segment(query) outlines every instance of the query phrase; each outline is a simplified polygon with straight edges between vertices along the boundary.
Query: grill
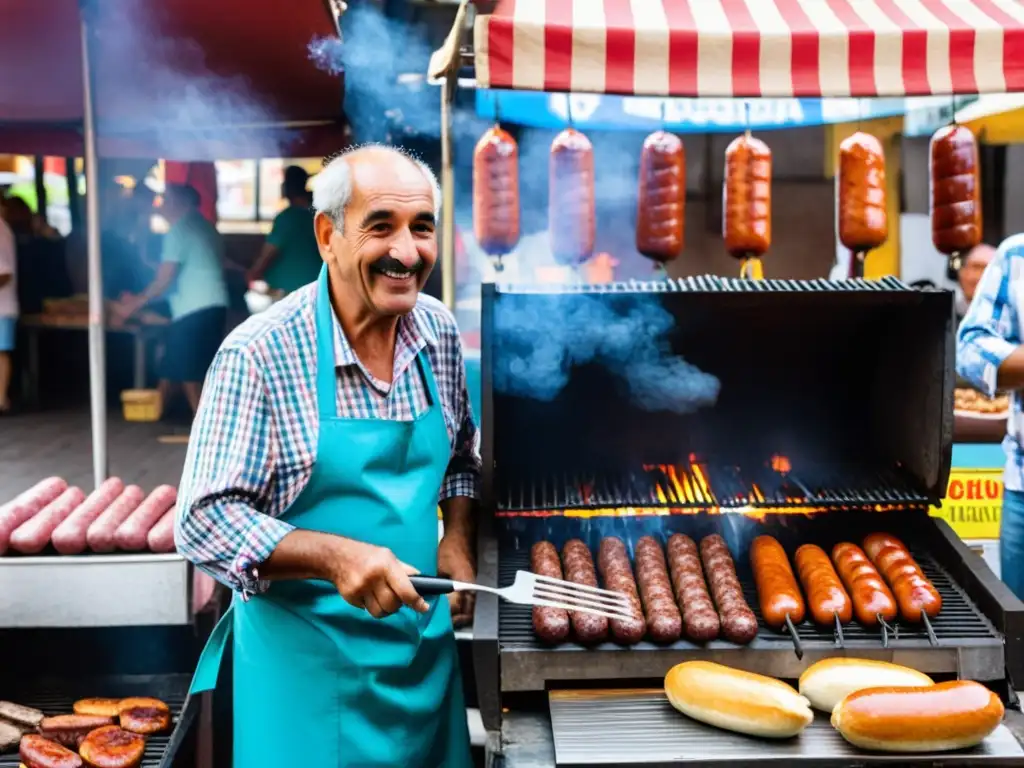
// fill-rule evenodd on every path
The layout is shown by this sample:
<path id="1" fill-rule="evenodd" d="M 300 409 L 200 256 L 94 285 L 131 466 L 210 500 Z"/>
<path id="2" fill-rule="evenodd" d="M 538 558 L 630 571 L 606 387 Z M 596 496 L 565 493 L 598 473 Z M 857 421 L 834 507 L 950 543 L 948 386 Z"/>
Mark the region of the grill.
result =
<path id="1" fill-rule="evenodd" d="M 927 512 L 946 492 L 952 447 L 953 307 L 949 292 L 913 290 L 897 280 L 747 281 L 706 277 L 650 283 L 484 288 L 482 326 L 482 512 L 479 537 L 479 581 L 490 586 L 508 586 L 517 570 L 528 569 L 531 544 L 581 538 L 596 552 L 601 537 L 618 536 L 630 547 L 642 536 L 721 534 L 730 546 L 748 602 L 759 618 L 759 635 L 746 647 L 719 640 L 702 645 L 683 640 L 670 645 L 543 645 L 534 636 L 530 610 L 480 596 L 474 624 L 474 661 L 481 714 L 508 768 L 560 765 L 758 764 L 849 765 L 887 760 L 847 749 L 825 722 L 816 723 L 798 740 L 777 748 L 685 721 L 668 707 L 657 688 L 670 666 L 700 658 L 794 682 L 809 664 L 836 654 L 895 661 L 938 677 L 982 680 L 1007 695 L 1024 676 L 1024 608 L 944 523 Z M 875 530 L 899 535 L 943 597 L 943 607 L 930 628 L 897 622 L 890 634 L 851 623 L 838 631 L 806 621 L 787 633 L 776 632 L 764 625 L 748 563 L 748 544 L 761 533 L 776 536 L 790 555 L 802 543 L 858 542 Z M 1002 730 L 980 750 L 955 761 L 1024 765 L 1024 751 Z M 900 765 L 918 762 L 900 755 Z"/>

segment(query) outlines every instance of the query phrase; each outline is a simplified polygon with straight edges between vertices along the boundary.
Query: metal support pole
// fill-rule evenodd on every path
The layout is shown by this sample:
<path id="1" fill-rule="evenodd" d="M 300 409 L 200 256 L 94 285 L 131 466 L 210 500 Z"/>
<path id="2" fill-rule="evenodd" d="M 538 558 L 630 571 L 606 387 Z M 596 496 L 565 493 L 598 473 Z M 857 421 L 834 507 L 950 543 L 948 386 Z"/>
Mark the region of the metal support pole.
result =
<path id="1" fill-rule="evenodd" d="M 108 476 L 106 386 L 105 328 L 101 250 L 100 187 L 95 120 L 89 51 L 89 31 L 86 19 L 87 9 L 83 8 L 81 20 L 82 66 L 83 75 L 85 170 L 87 193 L 87 253 L 89 312 L 88 333 L 94 483 L 97 488 Z"/>
<path id="2" fill-rule="evenodd" d="M 441 87 L 441 129 L 440 136 L 442 156 L 441 178 L 442 198 L 442 252 L 441 256 L 442 298 L 445 305 L 454 313 L 455 307 L 456 272 L 455 259 L 455 208 L 453 162 L 452 117 L 452 107 L 457 83 L 458 67 L 452 67 Z"/>

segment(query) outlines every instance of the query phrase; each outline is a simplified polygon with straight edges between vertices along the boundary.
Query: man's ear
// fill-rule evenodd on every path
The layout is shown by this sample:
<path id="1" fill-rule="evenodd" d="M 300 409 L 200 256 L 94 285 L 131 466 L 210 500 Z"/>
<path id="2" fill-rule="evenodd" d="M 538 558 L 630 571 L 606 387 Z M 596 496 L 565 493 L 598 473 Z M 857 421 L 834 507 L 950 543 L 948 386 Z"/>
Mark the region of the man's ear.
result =
<path id="1" fill-rule="evenodd" d="M 325 212 L 318 212 L 315 217 L 314 222 L 314 228 L 317 242 L 322 255 L 330 251 L 330 245 L 332 237 L 336 230 L 334 223 L 330 217 Z"/>

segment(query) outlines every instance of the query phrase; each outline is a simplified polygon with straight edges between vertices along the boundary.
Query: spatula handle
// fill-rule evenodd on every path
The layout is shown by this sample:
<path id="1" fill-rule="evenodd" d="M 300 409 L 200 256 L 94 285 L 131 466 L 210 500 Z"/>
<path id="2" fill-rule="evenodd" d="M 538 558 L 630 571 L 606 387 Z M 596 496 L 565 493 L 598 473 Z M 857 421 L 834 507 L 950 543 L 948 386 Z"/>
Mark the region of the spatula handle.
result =
<path id="1" fill-rule="evenodd" d="M 438 577 L 428 576 L 411 576 L 410 580 L 418 593 L 422 596 L 434 596 L 452 593 L 454 590 L 454 583 L 452 580 Z"/>

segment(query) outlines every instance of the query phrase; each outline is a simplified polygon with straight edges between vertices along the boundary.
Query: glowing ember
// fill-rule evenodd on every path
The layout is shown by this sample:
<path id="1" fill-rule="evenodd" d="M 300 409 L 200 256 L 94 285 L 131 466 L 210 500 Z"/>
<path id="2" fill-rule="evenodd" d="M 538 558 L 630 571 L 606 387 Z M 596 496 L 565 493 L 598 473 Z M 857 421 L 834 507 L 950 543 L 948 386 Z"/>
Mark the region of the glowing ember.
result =
<path id="1" fill-rule="evenodd" d="M 771 468 L 775 471 L 781 474 L 786 474 L 790 472 L 792 468 L 789 459 L 784 456 L 778 455 L 774 455 L 771 459 Z"/>

